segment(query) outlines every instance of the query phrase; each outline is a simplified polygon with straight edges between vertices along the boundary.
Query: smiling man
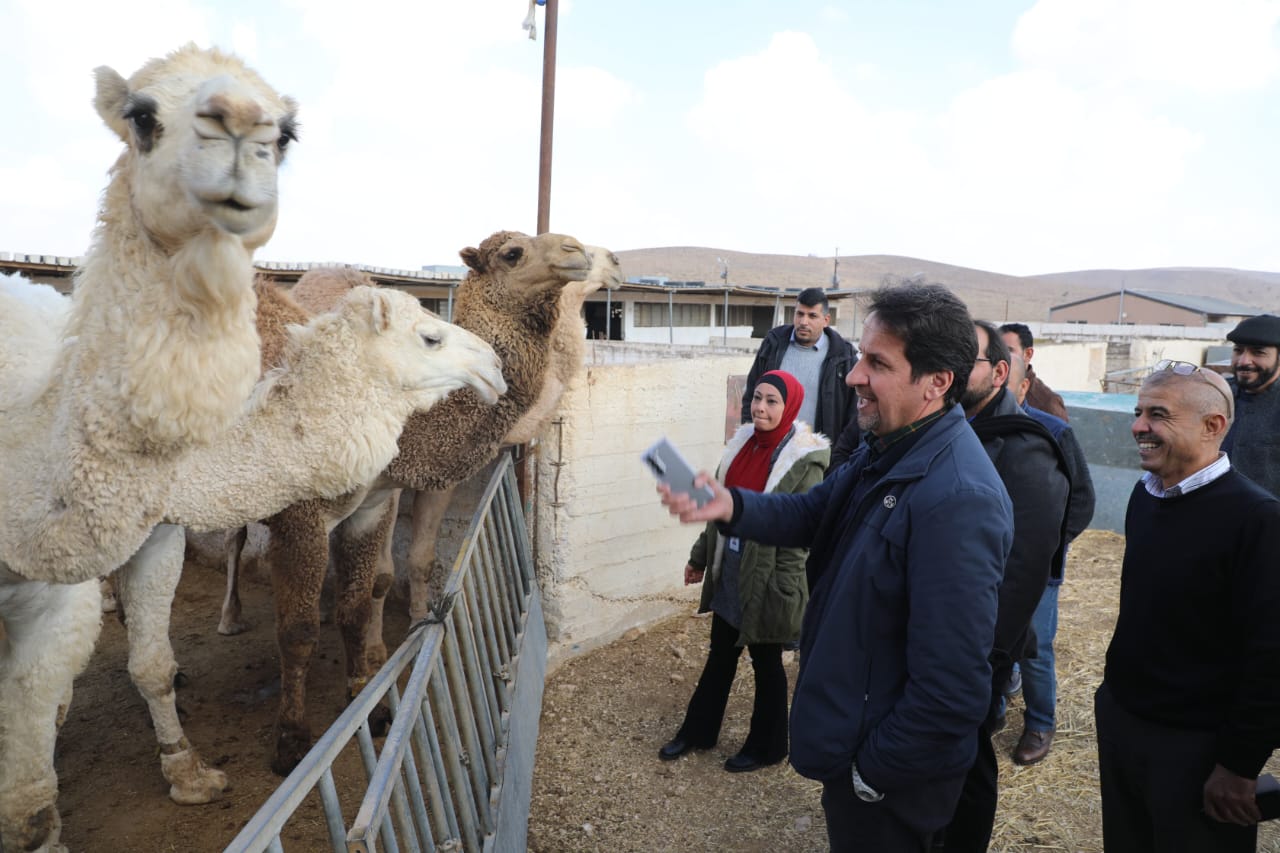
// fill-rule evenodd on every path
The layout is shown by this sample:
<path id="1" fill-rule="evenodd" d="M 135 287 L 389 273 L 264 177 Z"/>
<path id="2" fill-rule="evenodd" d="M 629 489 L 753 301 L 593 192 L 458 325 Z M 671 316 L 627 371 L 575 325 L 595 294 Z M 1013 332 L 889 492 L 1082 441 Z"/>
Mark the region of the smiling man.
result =
<path id="1" fill-rule="evenodd" d="M 1275 495 L 1280 496 L 1280 389 L 1276 379 L 1280 371 L 1280 316 L 1260 315 L 1243 320 L 1226 336 L 1233 344 L 1232 367 L 1236 417 L 1221 448 L 1230 455 L 1237 470 Z"/>
<path id="2" fill-rule="evenodd" d="M 1280 578 L 1274 564 L 1280 549 L 1280 501 L 1238 473 L 1219 447 L 1232 420 L 1234 403 L 1224 378 L 1190 363 L 1163 360 L 1141 386 L 1131 429 L 1145 475 L 1132 492 L 1125 522 L 1126 539 L 1118 619 L 1106 657 L 1105 678 L 1095 697 L 1104 840 L 1106 850 L 1194 853 L 1252 853 L 1256 847 L 1256 778 L 1280 738 Z"/>
<path id="3" fill-rule="evenodd" d="M 862 357 L 847 378 L 857 393 L 857 419 L 868 437 L 837 473 L 800 495 L 763 494 L 713 485 L 715 497 L 699 509 L 688 496 L 664 493 L 663 502 L 686 523 L 719 521 L 727 532 L 775 546 L 812 546 L 807 566 L 810 596 L 802 627 L 800 665 L 791 711 L 791 763 L 801 775 L 820 781 L 831 850 L 927 853 L 935 833 L 949 821 L 978 750 L 978 728 L 989 712 L 991 696 L 990 654 L 995 630 L 998 590 L 1013 536 L 1013 506 L 987 454 L 957 405 L 978 355 L 971 317 L 963 303 L 941 285 L 908 285 L 877 290 L 861 334 Z"/>

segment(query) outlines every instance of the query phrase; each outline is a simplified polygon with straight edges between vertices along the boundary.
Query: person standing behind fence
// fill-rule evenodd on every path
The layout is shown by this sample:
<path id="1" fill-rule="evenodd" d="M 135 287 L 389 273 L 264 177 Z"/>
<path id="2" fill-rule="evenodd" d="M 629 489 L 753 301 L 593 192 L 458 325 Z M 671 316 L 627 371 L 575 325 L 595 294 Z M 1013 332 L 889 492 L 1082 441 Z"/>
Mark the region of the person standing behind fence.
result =
<path id="1" fill-rule="evenodd" d="M 858 393 L 857 418 L 868 437 L 840 471 L 801 495 L 760 494 L 721 486 L 703 473 L 695 481 L 712 485 L 715 498 L 698 508 L 690 497 L 659 486 L 664 505 L 684 523 L 718 521 L 730 535 L 746 530 L 761 543 L 812 549 L 806 566 L 811 596 L 801 635 L 800 667 L 791 712 L 791 764 L 802 775 L 822 782 L 822 800 L 831 850 L 924 853 L 953 811 L 967 771 L 975 759 L 978 727 L 988 712 L 991 687 L 990 654 L 997 611 L 997 592 L 1013 534 L 1013 511 L 1004 486 L 957 403 L 978 355 L 971 318 L 964 304 L 941 285 L 907 285 L 877 290 L 863 326 L 859 361 L 847 379 Z"/>
<path id="2" fill-rule="evenodd" d="M 832 441 L 841 434 L 847 422 L 854 417 L 855 396 L 845 378 L 858 359 L 853 346 L 831 327 L 828 299 L 821 288 L 807 288 L 798 295 L 793 315 L 793 323 L 776 327 L 767 333 L 760 345 L 749 373 L 741 405 L 741 423 L 750 423 L 752 394 L 760 377 L 770 370 L 784 370 L 797 378 L 805 393 L 805 403 L 797 418 Z"/>
<path id="3" fill-rule="evenodd" d="M 1250 853 L 1256 849 L 1258 810 L 1255 800 L 1257 777 L 1280 739 L 1280 574 L 1275 564 L 1280 550 L 1280 501 L 1233 468 L 1229 457 L 1218 449 L 1233 417 L 1233 401 L 1223 378 L 1187 362 L 1163 361 L 1141 386 L 1131 428 L 1145 475 L 1134 488 L 1127 508 L 1118 618 L 1106 656 L 1104 679 L 1095 696 L 1104 847 L 1110 853 Z"/>
<path id="4" fill-rule="evenodd" d="M 699 612 L 713 612 L 709 655 L 678 733 L 658 751 L 661 759 L 672 760 L 694 749 L 708 749 L 716 745 L 742 646 L 748 647 L 755 678 L 755 693 L 749 733 L 741 749 L 724 763 L 728 772 L 743 772 L 778 763 L 787 756 L 787 680 L 781 657 L 783 644 L 798 640 L 803 609 L 808 598 L 805 570 L 806 548 L 769 546 L 753 540 L 748 529 L 727 537 L 710 523 L 696 541 L 684 571 L 685 584 L 703 582 Z M 829 441 L 796 417 L 806 395 L 796 378 L 783 371 L 766 372 L 753 389 L 752 424 L 743 424 L 726 446 L 720 470 L 727 485 L 749 491 L 785 494 L 804 492 L 821 480 L 829 459 Z"/>
<path id="5" fill-rule="evenodd" d="M 1280 383 L 1275 382 L 1280 373 L 1280 316 L 1260 315 L 1241 321 L 1226 337 L 1233 343 L 1232 368 L 1233 376 L 1232 385 L 1236 406 L 1236 414 L 1222 447 L 1230 455 L 1237 470 L 1275 495 L 1280 496 Z"/>
<path id="6" fill-rule="evenodd" d="M 1069 422 L 1069 417 L 1063 398 L 1046 385 L 1035 373 L 1031 363 L 1035 351 L 1034 338 L 1028 326 L 1022 323 L 1005 323 L 999 327 L 1000 335 L 1012 354 L 1021 357 L 1024 363 L 1026 378 L 1030 381 L 1025 397 L 1031 406 L 1061 419 Z"/>

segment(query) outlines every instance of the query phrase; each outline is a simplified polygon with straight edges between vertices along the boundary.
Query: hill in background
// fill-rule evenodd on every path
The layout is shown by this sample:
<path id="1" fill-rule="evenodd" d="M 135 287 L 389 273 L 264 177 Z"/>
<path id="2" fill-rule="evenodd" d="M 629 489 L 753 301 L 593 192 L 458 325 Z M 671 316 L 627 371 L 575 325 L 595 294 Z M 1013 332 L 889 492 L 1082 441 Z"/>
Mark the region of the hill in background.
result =
<path id="1" fill-rule="evenodd" d="M 874 289 L 887 277 L 918 278 L 947 285 L 969 305 L 973 315 L 999 323 L 1008 320 L 1047 320 L 1049 307 L 1125 288 L 1169 293 L 1214 297 L 1265 310 L 1280 311 L 1280 273 L 1208 268 L 1167 268 L 1136 270 L 1091 270 L 1028 276 L 1014 276 L 914 258 L 888 255 L 840 256 L 839 261 L 840 289 Z M 759 285 L 792 288 L 831 287 L 834 258 L 752 253 L 697 247 L 667 247 L 618 251 L 625 277 L 662 276 L 675 280 L 720 284 L 721 258 L 728 262 L 728 282 L 733 285 Z"/>

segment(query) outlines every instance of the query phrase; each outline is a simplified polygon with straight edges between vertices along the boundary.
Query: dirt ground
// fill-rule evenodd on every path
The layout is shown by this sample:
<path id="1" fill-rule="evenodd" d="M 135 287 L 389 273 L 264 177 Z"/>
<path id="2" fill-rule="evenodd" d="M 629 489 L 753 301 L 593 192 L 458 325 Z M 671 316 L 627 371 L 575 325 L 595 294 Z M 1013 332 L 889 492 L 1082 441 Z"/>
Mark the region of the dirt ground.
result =
<path id="1" fill-rule="evenodd" d="M 676 732 L 703 664 L 709 628 L 708 620 L 691 615 L 677 616 L 561 666 L 549 679 L 544 701 L 530 821 L 530 849 L 542 853 L 577 851 L 821 851 L 827 849 L 819 786 L 782 765 L 747 774 L 728 774 L 721 765 L 746 739 L 752 691 L 752 672 L 743 655 L 718 747 L 665 763 L 656 758 L 657 749 Z M 1000 758 L 1001 797 L 992 851 L 1065 851 L 1091 853 L 1102 850 L 1092 703 L 1116 614 L 1123 538 L 1114 534 L 1089 530 L 1073 544 L 1066 582 L 1061 593 L 1057 659 L 1059 679 L 1058 733 L 1050 756 L 1039 766 L 1020 768 L 1007 759 L 1021 731 L 1020 697 L 1011 706 L 1008 727 L 994 739 Z M 1280 853 L 1280 827 L 1265 824 L 1258 850 Z M 794 684 L 794 661 L 787 670 Z"/>
<path id="2" fill-rule="evenodd" d="M 529 848 L 540 853 L 579 851 L 817 851 L 827 849 L 818 787 L 783 765 L 748 774 L 726 774 L 720 765 L 744 740 L 750 704 L 750 669 L 744 660 L 718 748 L 668 763 L 658 761 L 655 750 L 675 732 L 702 665 L 709 623 L 690 614 L 678 616 L 562 665 L 547 681 L 529 826 Z M 208 760 L 228 773 L 232 785 L 219 803 L 181 807 L 169 801 L 144 703 L 128 679 L 124 628 L 109 614 L 90 668 L 77 682 L 73 706 L 60 738 L 57 763 L 65 841 L 72 851 L 181 851 L 187 853 L 222 850 L 280 782 L 268 769 L 268 752 L 279 687 L 269 588 L 263 580 L 246 579 L 242 597 L 251 630 L 235 638 L 215 634 L 223 585 L 220 571 L 188 562 L 174 609 L 172 638 L 187 683 L 178 692 L 188 736 Z M 1115 614 L 1122 540 L 1113 534 L 1088 532 L 1075 545 L 1061 601 L 1059 734 L 1051 757 L 1035 768 L 1018 768 L 1001 759 L 1001 807 L 993 851 L 1101 851 L 1091 701 Z M 337 627 L 326 624 L 309 683 L 311 721 L 317 734 L 341 711 L 343 674 Z M 284 836 L 286 851 L 327 850 L 314 794 Z M 1021 728 L 1017 699 L 1007 729 L 996 738 L 998 750 L 1007 757 Z M 343 799 L 363 781 L 359 770 L 345 762 L 336 773 Z M 1258 850 L 1280 853 L 1280 827 L 1266 827 Z M 402 607 L 388 607 L 389 632 L 403 632 Z"/>

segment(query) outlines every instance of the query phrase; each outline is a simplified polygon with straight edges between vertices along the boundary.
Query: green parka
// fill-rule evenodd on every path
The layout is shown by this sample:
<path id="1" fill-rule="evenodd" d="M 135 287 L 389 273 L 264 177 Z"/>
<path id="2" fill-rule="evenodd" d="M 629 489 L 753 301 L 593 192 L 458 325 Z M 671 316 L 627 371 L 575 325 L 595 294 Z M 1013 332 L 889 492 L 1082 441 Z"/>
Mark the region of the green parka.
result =
<path id="1" fill-rule="evenodd" d="M 797 640 L 808 595 L 805 568 L 808 549 L 766 546 L 744 538 L 740 566 L 739 591 L 742 613 L 738 646 L 756 643 L 785 643 Z M 830 444 L 827 438 L 814 432 L 803 422 L 795 421 L 795 432 L 783 447 L 770 472 L 764 492 L 801 493 L 822 481 L 830 456 Z M 699 612 L 708 612 L 719 580 L 725 541 L 714 523 L 709 523 L 694 544 L 689 559 L 691 566 L 705 570 Z M 716 476 L 721 479 L 734 458 L 754 432 L 753 424 L 743 424 L 728 443 Z"/>

